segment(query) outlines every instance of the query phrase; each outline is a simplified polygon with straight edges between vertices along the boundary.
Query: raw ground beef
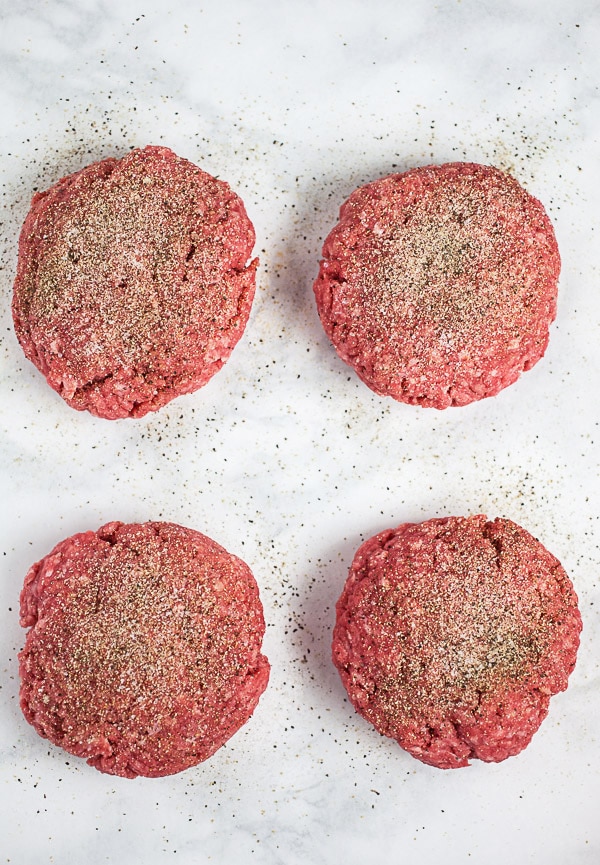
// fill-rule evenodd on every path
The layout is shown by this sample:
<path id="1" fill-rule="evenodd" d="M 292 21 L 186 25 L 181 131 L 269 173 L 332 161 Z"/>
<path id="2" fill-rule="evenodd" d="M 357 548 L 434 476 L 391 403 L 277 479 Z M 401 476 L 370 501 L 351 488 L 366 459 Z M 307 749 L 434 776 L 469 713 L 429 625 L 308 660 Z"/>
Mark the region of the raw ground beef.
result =
<path id="1" fill-rule="evenodd" d="M 58 544 L 53 551 L 29 570 L 21 596 L 21 624 L 30 629 L 20 656 L 21 706 L 25 716 L 41 735 L 102 771 L 131 778 L 140 775 L 153 777 L 177 773 L 208 758 L 250 718 L 269 679 L 269 663 L 260 650 L 265 627 L 256 581 L 246 564 L 200 533 L 171 523 L 122 524 L 115 521 L 96 531 L 74 535 Z"/>
<path id="2" fill-rule="evenodd" d="M 151 146 L 133 151 L 122 159 L 108 158 L 64 178 L 47 191 L 35 195 L 20 236 L 18 268 L 14 287 L 13 314 L 16 333 L 25 353 L 51 385 L 72 407 L 106 418 L 139 417 L 166 404 L 176 396 L 198 390 L 223 366 L 245 329 L 255 290 L 256 259 L 248 264 L 256 235 L 240 198 L 227 185 L 166 148 Z"/>
<path id="3" fill-rule="evenodd" d="M 333 658 L 353 706 L 383 734 L 394 739 L 419 760 L 444 769 L 466 766 L 472 757 L 495 763 L 523 750 L 548 712 L 550 696 L 565 689 L 575 663 L 582 623 L 573 586 L 559 562 L 535 538 L 507 518 L 489 522 L 481 515 L 430 520 L 421 524 L 405 524 L 367 540 L 357 552 L 338 604 L 333 640 Z"/>
<path id="4" fill-rule="evenodd" d="M 496 394 L 542 358 L 548 342 L 549 326 L 555 316 L 560 259 L 552 226 L 540 202 L 527 193 L 515 179 L 495 168 L 465 162 L 419 168 L 380 179 L 357 189 L 341 208 L 339 222 L 325 241 L 319 275 L 313 287 L 322 325 L 341 358 L 353 367 L 362 380 L 377 393 L 408 403 L 439 408 L 464 404 Z"/>

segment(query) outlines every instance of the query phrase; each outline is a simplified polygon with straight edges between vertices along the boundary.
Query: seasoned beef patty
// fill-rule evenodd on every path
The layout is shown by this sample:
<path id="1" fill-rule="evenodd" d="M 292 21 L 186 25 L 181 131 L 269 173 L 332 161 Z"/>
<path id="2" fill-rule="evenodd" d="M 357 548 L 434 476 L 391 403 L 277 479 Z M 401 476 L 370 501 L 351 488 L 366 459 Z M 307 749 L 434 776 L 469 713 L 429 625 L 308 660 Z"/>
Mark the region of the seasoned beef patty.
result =
<path id="1" fill-rule="evenodd" d="M 521 527 L 506 519 L 486 520 L 485 516 L 437 518 L 420 524 L 405 524 L 369 539 L 358 549 L 338 605 L 333 640 L 333 658 L 353 706 L 384 735 L 394 738 L 407 751 L 424 762 L 442 768 L 465 767 L 472 757 L 495 763 L 519 752 L 527 745 L 547 713 L 551 695 L 564 690 L 575 663 L 582 623 L 572 584 L 557 559 Z"/>
<path id="2" fill-rule="evenodd" d="M 250 718 L 269 679 L 269 663 L 260 650 L 265 627 L 257 585 L 247 565 L 201 533 L 169 523 L 124 524 L 116 522 L 62 541 L 28 572 L 21 597 L 21 623 L 30 629 L 20 656 L 21 706 L 26 718 L 40 734 L 103 772 L 132 778 L 139 775 L 153 777 L 177 773 L 210 757 Z"/>
<path id="3" fill-rule="evenodd" d="M 513 178 L 495 168 L 464 162 L 419 168 L 380 179 L 357 189 L 341 208 L 339 222 L 325 241 L 320 271 L 314 289 L 322 325 L 340 355 L 375 392 L 404 402 L 439 408 L 461 405 L 496 394 L 541 359 L 547 346 L 549 326 L 555 316 L 560 259 L 552 226 L 540 202 L 527 193 Z"/>
<path id="4" fill-rule="evenodd" d="M 166 404 L 175 397 L 199 389 L 221 368 L 243 333 L 254 297 L 256 260 L 248 264 L 256 235 L 241 200 L 227 185 L 166 148 L 151 146 L 133 151 L 122 159 L 108 158 L 64 178 L 48 190 L 35 195 L 20 236 L 18 268 L 14 287 L 13 314 L 16 333 L 26 355 L 44 375 L 49 383 L 72 407 L 106 418 L 139 417 Z"/>

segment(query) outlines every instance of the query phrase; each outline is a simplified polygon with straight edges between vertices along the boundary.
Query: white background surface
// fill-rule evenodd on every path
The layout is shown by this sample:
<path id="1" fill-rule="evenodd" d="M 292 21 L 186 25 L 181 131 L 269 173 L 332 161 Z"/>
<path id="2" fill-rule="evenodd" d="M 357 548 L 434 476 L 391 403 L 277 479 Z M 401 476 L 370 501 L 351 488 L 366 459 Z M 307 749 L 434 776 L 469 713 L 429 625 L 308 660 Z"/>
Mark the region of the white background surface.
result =
<path id="1" fill-rule="evenodd" d="M 458 863 L 571 865 L 600 862 L 598 514 L 599 377 L 600 13 L 594 0 L 515 2 L 225 2 L 58 0 L 37 3 L 0 0 L 0 212 L 2 507 L 0 762 L 3 824 L 0 861 L 15 863 L 316 863 Z M 26 569 L 62 538 L 114 519 L 141 521 L 162 518 L 200 529 L 248 561 L 259 582 L 268 625 L 264 648 L 272 663 L 271 683 L 251 721 L 211 761 L 172 778 L 130 781 L 103 775 L 41 740 L 19 714 L 16 654 L 24 640 L 18 624 L 18 596 Z M 164 144 L 228 181 L 241 194 L 258 233 L 259 287 L 249 326 L 228 364 L 207 387 L 140 421 L 107 422 L 69 409 L 24 358 L 13 334 L 9 310 L 18 232 L 33 192 L 96 159 L 149 143 Z M 549 716 L 525 753 L 502 763 L 446 772 L 422 765 L 371 729 L 350 707 L 329 656 L 333 610 L 354 551 L 364 537 L 404 521 L 475 512 L 511 517 L 537 536 L 564 563 L 580 597 L 585 631 L 570 690 L 553 698 Z M 510 171 L 545 204 L 555 226 L 563 260 L 558 313 L 545 359 L 493 400 L 442 413 L 397 404 L 373 395 L 337 357 L 318 324 L 312 293 L 322 241 L 336 219 L 339 205 L 359 183 L 415 165 L 459 159 L 486 162 Z"/>

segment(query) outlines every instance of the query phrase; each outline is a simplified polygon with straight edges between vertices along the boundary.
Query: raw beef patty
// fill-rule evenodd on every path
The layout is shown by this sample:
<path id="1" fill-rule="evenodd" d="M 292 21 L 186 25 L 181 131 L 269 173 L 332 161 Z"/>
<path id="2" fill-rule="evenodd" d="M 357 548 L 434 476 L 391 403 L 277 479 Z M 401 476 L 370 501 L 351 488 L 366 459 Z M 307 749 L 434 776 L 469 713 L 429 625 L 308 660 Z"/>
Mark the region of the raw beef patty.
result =
<path id="1" fill-rule="evenodd" d="M 26 355 L 45 376 L 49 384 L 73 407 L 106 418 L 138 417 L 204 385 L 223 365 L 243 333 L 254 297 L 256 260 L 248 264 L 256 235 L 241 200 L 227 185 L 166 148 L 151 146 L 133 151 L 121 159 L 107 158 L 63 179 L 47 191 L 35 195 L 20 236 L 18 268 L 14 287 L 13 314 L 16 333 Z"/>
<path id="2" fill-rule="evenodd" d="M 358 549 L 338 605 L 333 640 L 333 658 L 353 706 L 383 734 L 395 739 L 407 751 L 424 762 L 444 769 L 465 766 L 472 757 L 495 763 L 519 752 L 527 745 L 547 713 L 551 695 L 564 690 L 575 663 L 582 623 L 572 584 L 558 561 L 531 534 L 507 519 L 486 520 L 484 516 L 430 520 L 421 524 L 405 524 L 369 539 Z"/>
<path id="3" fill-rule="evenodd" d="M 314 289 L 322 324 L 338 353 L 375 392 L 409 403 L 438 408 L 465 404 L 495 394 L 540 360 L 547 346 L 549 326 L 555 316 L 560 259 L 553 229 L 541 204 L 508 175 L 494 168 L 464 162 L 419 168 L 380 179 L 356 190 L 341 208 L 339 222 L 325 241 L 320 271 Z"/>
<path id="4" fill-rule="evenodd" d="M 210 757 L 250 718 L 269 679 L 269 663 L 260 651 L 265 625 L 256 582 L 247 565 L 201 533 L 169 523 L 122 524 L 115 521 L 94 532 L 79 533 L 58 544 L 53 551 L 29 570 L 21 596 L 21 624 L 30 629 L 20 656 L 21 706 L 26 718 L 42 736 L 87 761 L 101 771 L 126 777 L 166 775 L 179 772 Z"/>

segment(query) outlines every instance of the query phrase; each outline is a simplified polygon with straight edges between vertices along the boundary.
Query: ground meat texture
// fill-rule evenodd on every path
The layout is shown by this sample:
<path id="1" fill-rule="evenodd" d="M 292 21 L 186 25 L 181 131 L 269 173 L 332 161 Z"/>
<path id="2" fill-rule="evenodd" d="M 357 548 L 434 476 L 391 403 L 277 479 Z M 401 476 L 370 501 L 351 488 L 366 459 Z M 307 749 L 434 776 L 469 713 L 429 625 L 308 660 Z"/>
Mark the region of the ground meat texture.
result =
<path id="1" fill-rule="evenodd" d="M 247 565 L 199 532 L 168 523 L 125 524 L 112 522 L 96 532 L 78 534 L 58 544 L 50 554 L 29 569 L 21 596 L 21 624 L 30 629 L 20 656 L 21 706 L 25 716 L 40 734 L 101 771 L 130 778 L 140 775 L 154 777 L 176 773 L 207 759 L 250 718 L 269 678 L 269 663 L 260 650 L 265 627 L 257 585 Z"/>
<path id="2" fill-rule="evenodd" d="M 14 287 L 13 314 L 16 333 L 26 355 L 46 377 L 48 382 L 72 407 L 106 418 L 138 417 L 204 385 L 227 360 L 245 328 L 254 295 L 257 260 L 248 263 L 256 236 L 241 199 L 225 184 L 166 148 L 152 146 L 132 151 L 122 159 L 108 158 L 67 177 L 45 192 L 35 195 L 20 236 L 18 268 Z"/>
<path id="3" fill-rule="evenodd" d="M 338 353 L 375 392 L 408 403 L 439 408 L 465 404 L 497 393 L 542 358 L 548 343 L 549 327 L 555 316 L 560 259 L 553 229 L 541 204 L 508 175 L 492 167 L 463 163 L 419 168 L 380 179 L 356 190 L 341 208 L 339 222 L 325 241 L 320 271 L 314 289 L 321 322 Z"/>
<path id="4" fill-rule="evenodd" d="M 527 745 L 547 713 L 551 695 L 565 689 L 576 659 L 582 623 L 573 586 L 559 562 L 532 536 L 510 520 L 472 516 L 431 520 L 421 524 L 406 524 L 368 539 L 358 550 L 337 607 L 337 618 L 333 638 L 333 658 L 353 706 L 384 735 L 391 737 L 420 761 L 442 768 L 467 766 L 471 757 L 494 763 L 518 753 Z"/>

